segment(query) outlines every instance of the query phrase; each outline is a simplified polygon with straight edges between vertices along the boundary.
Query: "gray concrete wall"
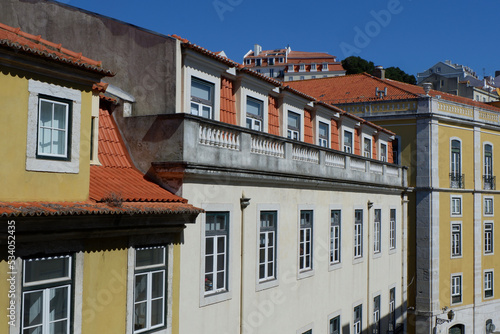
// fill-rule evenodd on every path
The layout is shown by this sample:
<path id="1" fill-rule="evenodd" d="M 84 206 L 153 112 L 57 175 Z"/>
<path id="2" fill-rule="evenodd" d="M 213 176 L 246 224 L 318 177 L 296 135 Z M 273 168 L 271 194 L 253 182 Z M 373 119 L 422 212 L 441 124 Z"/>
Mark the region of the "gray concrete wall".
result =
<path id="1" fill-rule="evenodd" d="M 40 0 L 1 0 L 0 5 L 0 22 L 15 27 L 20 27 L 23 31 L 36 35 L 55 43 L 60 43 L 66 48 L 76 52 L 82 52 L 84 56 L 97 60 L 103 61 L 103 66 L 116 72 L 116 77 L 103 79 L 108 83 L 112 84 L 133 95 L 137 101 L 134 105 L 133 115 L 163 114 L 175 112 L 175 40 L 169 37 L 155 33 L 106 17 L 52 1 Z"/>

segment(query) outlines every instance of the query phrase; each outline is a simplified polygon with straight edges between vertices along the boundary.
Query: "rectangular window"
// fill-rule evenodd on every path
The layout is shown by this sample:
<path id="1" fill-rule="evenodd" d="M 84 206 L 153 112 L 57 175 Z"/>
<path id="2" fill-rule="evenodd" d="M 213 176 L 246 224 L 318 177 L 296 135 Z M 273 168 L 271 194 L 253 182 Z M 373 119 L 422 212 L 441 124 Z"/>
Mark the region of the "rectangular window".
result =
<path id="1" fill-rule="evenodd" d="M 249 97 L 247 97 L 246 114 L 246 127 L 258 131 L 262 131 L 263 117 L 263 102 L 259 100 Z"/>
<path id="2" fill-rule="evenodd" d="M 276 278 L 276 248 L 277 216 L 277 211 L 260 211 L 260 216 L 259 250 L 259 281 L 266 281 Z"/>
<path id="3" fill-rule="evenodd" d="M 452 224 L 452 228 L 451 249 L 451 253 L 452 257 L 461 256 L 462 254 L 462 237 L 461 224 Z"/>
<path id="4" fill-rule="evenodd" d="M 60 159 L 66 160 L 70 158 L 70 144 L 71 105 L 69 101 L 58 99 L 49 98 L 49 97 L 39 97 L 38 133 L 37 158 Z"/>
<path id="5" fill-rule="evenodd" d="M 313 242 L 312 238 L 313 228 L 313 210 L 300 210 L 300 224 L 299 247 L 299 272 L 310 270 L 312 269 L 312 260 Z"/>
<path id="6" fill-rule="evenodd" d="M 294 140 L 300 140 L 300 126 L 301 128 L 300 121 L 300 115 L 296 113 L 289 111 L 288 112 L 288 128 L 287 137 Z"/>
<path id="7" fill-rule="evenodd" d="M 381 209 L 375 209 L 374 212 L 374 253 L 380 253 L 381 251 Z"/>
<path id="8" fill-rule="evenodd" d="M 330 264 L 336 264 L 341 262 L 341 210 L 332 210 L 331 213 L 330 239 Z"/>
<path id="9" fill-rule="evenodd" d="M 464 188 L 464 180 L 463 176 L 461 172 L 461 142 L 458 140 L 451 140 L 451 160 L 450 183 L 450 188 Z"/>
<path id="10" fill-rule="evenodd" d="M 205 274 L 204 278 L 205 282 L 205 295 L 207 295 L 227 291 L 228 254 L 229 222 L 229 212 L 206 212 L 205 235 L 205 254 L 204 258 L 205 262 Z"/>
<path id="11" fill-rule="evenodd" d="M 316 64 L 314 63 L 311 64 L 311 69 L 309 70 L 313 71 L 316 71 Z"/>
<path id="12" fill-rule="evenodd" d="M 280 57 L 279 60 L 280 63 L 283 63 L 284 62 L 284 58 L 282 57 Z"/>
<path id="13" fill-rule="evenodd" d="M 452 304 L 462 303 L 462 276 L 460 275 L 456 275 L 451 277 L 451 290 Z"/>
<path id="14" fill-rule="evenodd" d="M 328 71 L 328 63 L 323 63 L 322 67 L 322 71 Z"/>
<path id="15" fill-rule="evenodd" d="M 311 328 L 310 330 L 308 330 L 302 333 L 305 334 L 312 334 L 313 333 Z"/>
<path id="16" fill-rule="evenodd" d="M 295 65 L 292 64 L 288 65 L 288 72 L 294 72 L 294 66 Z"/>
<path id="17" fill-rule="evenodd" d="M 213 118 L 213 114 L 214 88 L 214 84 L 192 77 L 191 82 L 191 114 L 204 117 L 209 119 Z"/>
<path id="18" fill-rule="evenodd" d="M 362 243 L 363 241 L 363 210 L 355 210 L 354 234 L 354 258 L 358 258 L 362 257 L 363 253 Z"/>
<path id="19" fill-rule="evenodd" d="M 256 59 L 256 66 L 261 66 L 261 59 Z"/>
<path id="20" fill-rule="evenodd" d="M 462 215 L 462 198 L 460 197 L 453 197 L 452 195 L 451 200 L 451 215 L 454 216 L 458 216 Z"/>
<path id="21" fill-rule="evenodd" d="M 371 155 L 372 143 L 371 139 L 365 137 L 363 140 L 363 156 L 369 158 L 373 157 Z"/>
<path id="22" fill-rule="evenodd" d="M 493 215 L 494 212 L 493 207 L 494 209 L 493 202 L 493 198 L 484 198 L 484 215 Z"/>
<path id="23" fill-rule="evenodd" d="M 269 69 L 269 75 L 272 79 L 274 76 L 274 69 Z"/>
<path id="24" fill-rule="evenodd" d="M 390 222 L 389 237 L 389 241 L 390 249 L 395 249 L 396 247 L 396 209 L 391 209 L 390 212 Z"/>
<path id="25" fill-rule="evenodd" d="M 493 253 L 493 223 L 485 223 L 484 226 L 484 251 L 486 254 L 491 253 Z"/>
<path id="26" fill-rule="evenodd" d="M 151 248 L 140 248 L 136 249 L 134 281 L 134 333 L 140 333 L 144 331 L 161 327 L 165 325 L 166 305 L 166 264 L 167 260 L 165 247 L 153 247 Z"/>
<path id="27" fill-rule="evenodd" d="M 299 67 L 299 71 L 301 72 L 305 71 L 305 64 L 300 64 Z"/>
<path id="28" fill-rule="evenodd" d="M 273 58 L 268 58 L 268 65 L 274 65 L 275 63 L 275 59 Z"/>
<path id="29" fill-rule="evenodd" d="M 396 326 L 395 301 L 395 288 L 391 288 L 390 290 L 389 297 L 389 330 L 390 332 L 394 332 Z"/>
<path id="30" fill-rule="evenodd" d="M 304 80 L 305 78 L 305 76 L 300 76 L 300 80 Z"/>
<path id="31" fill-rule="evenodd" d="M 491 144 L 485 144 L 484 147 L 484 172 L 483 176 L 484 188 L 486 190 L 491 190 L 495 189 L 495 176 L 494 178 L 493 174 L 492 163 L 493 165 L 492 152 L 493 152 Z"/>
<path id="32" fill-rule="evenodd" d="M 362 332 L 362 305 L 357 305 L 359 306 L 354 307 L 354 314 L 353 333 L 356 334 L 361 334 Z"/>
<path id="33" fill-rule="evenodd" d="M 245 62 L 246 65 L 250 65 L 251 63 L 251 59 L 246 59 Z"/>
<path id="34" fill-rule="evenodd" d="M 343 139 L 344 143 L 344 152 L 348 153 L 352 153 L 353 136 L 352 132 L 345 130 L 344 129 L 344 134 Z"/>
<path id="35" fill-rule="evenodd" d="M 380 332 L 380 295 L 379 295 L 375 297 L 373 303 L 374 303 L 373 320 L 374 321 L 373 328 L 373 334 L 379 334 Z"/>
<path id="36" fill-rule="evenodd" d="M 59 257 L 29 259 L 23 260 L 24 269 L 23 274 L 22 321 L 21 333 L 58 333 L 69 334 L 71 326 L 72 290 L 72 256 L 61 256 Z"/>
<path id="37" fill-rule="evenodd" d="M 493 271 L 486 271 L 484 274 L 484 298 L 489 298 L 493 297 L 493 281 L 494 283 L 493 276 Z"/>
<path id="38" fill-rule="evenodd" d="M 336 316 L 336 317 L 330 319 L 329 324 L 329 334 L 340 334 L 340 316 Z"/>
<path id="39" fill-rule="evenodd" d="M 329 128 L 328 124 L 321 122 L 319 122 L 319 132 L 318 134 L 319 146 L 325 147 L 329 147 Z"/>
<path id="40" fill-rule="evenodd" d="M 380 147 L 380 160 L 384 162 L 388 161 L 387 160 L 387 145 L 385 144 L 381 144 Z"/>

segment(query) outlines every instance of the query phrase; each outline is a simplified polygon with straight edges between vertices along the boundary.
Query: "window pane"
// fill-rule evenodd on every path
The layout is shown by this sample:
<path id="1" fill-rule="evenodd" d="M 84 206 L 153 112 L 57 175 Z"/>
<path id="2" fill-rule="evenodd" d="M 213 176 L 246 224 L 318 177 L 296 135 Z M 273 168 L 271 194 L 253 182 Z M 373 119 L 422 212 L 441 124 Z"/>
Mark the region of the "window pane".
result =
<path id="1" fill-rule="evenodd" d="M 142 267 L 156 265 L 162 265 L 166 262 L 164 262 L 165 247 L 160 247 L 159 248 L 141 249 L 136 249 L 136 267 Z"/>
<path id="2" fill-rule="evenodd" d="M 52 127 L 58 129 L 66 129 L 66 117 L 67 105 L 55 103 L 54 106 L 54 118 L 53 122 Z"/>
<path id="3" fill-rule="evenodd" d="M 205 271 L 207 272 L 211 272 L 215 269 L 213 268 L 214 262 L 213 264 L 214 257 L 211 255 L 209 255 L 205 257 Z"/>
<path id="4" fill-rule="evenodd" d="M 70 273 L 69 269 L 70 263 L 70 257 L 62 257 L 64 258 L 46 259 L 39 259 L 27 260 L 24 262 L 25 266 L 24 281 L 26 283 L 61 278 L 70 278 Z"/>
<path id="5" fill-rule="evenodd" d="M 152 298 L 156 298 L 163 297 L 163 293 L 165 284 L 164 277 L 164 271 L 159 271 L 161 272 L 156 272 L 152 273 Z"/>
<path id="6" fill-rule="evenodd" d="M 147 274 L 136 274 L 135 277 L 135 302 L 145 301 L 147 298 Z"/>
<path id="7" fill-rule="evenodd" d="M 224 276 L 224 272 L 221 272 L 217 273 L 217 289 L 221 289 L 224 288 L 225 283 Z"/>
<path id="8" fill-rule="evenodd" d="M 192 80 L 191 87 L 191 96 L 210 101 L 212 93 L 211 94 L 212 89 L 211 85 L 207 83 L 203 83 L 197 80 Z"/>
<path id="9" fill-rule="evenodd" d="M 154 326 L 163 324 L 163 314 L 164 316 L 163 307 L 163 299 L 159 299 L 157 300 L 153 300 L 151 306 L 151 326 Z"/>
<path id="10" fill-rule="evenodd" d="M 64 321 L 60 321 L 53 323 L 51 323 L 49 327 L 49 333 L 52 334 L 64 334 L 68 333 L 68 321 L 66 320 L 62 320 Z"/>
<path id="11" fill-rule="evenodd" d="M 40 100 L 40 126 L 47 127 L 51 127 L 52 125 L 52 106 L 53 104 L 47 101 L 42 100 L 41 102 Z"/>
<path id="12" fill-rule="evenodd" d="M 138 330 L 146 328 L 146 302 L 144 302 L 135 305 L 135 311 L 134 316 L 135 314 L 134 326 L 134 330 Z"/>
<path id="13" fill-rule="evenodd" d="M 45 153 L 50 154 L 51 152 L 52 132 L 50 129 L 42 128 L 41 130 L 40 128 L 39 141 L 39 153 Z"/>
<path id="14" fill-rule="evenodd" d="M 191 103 L 191 114 L 195 115 L 199 115 L 199 105 L 195 103 Z"/>
<path id="15" fill-rule="evenodd" d="M 296 113 L 292 112 L 288 112 L 288 127 L 292 127 L 298 129 L 300 126 L 300 121 L 299 123 L 300 117 L 300 115 Z"/>
<path id="16" fill-rule="evenodd" d="M 66 132 L 64 131 L 53 130 L 53 142 L 52 153 L 61 155 L 65 154 L 66 144 Z"/>
<path id="17" fill-rule="evenodd" d="M 262 117 L 262 102 L 254 99 L 248 98 L 247 99 L 247 113 L 251 114 L 258 117 Z"/>
<path id="18" fill-rule="evenodd" d="M 320 122 L 319 125 L 319 136 L 327 138 L 328 136 L 328 125 L 324 123 Z"/>
<path id="19" fill-rule="evenodd" d="M 27 327 L 37 325 L 41 325 L 42 323 L 43 296 L 43 291 L 38 291 L 34 292 L 25 293 L 24 295 L 23 308 L 24 306 L 23 323 L 23 327 Z"/>
<path id="20" fill-rule="evenodd" d="M 69 310 L 68 301 L 69 286 L 58 288 L 54 288 L 50 289 L 49 295 L 50 301 L 50 305 L 49 320 L 51 321 L 63 319 L 68 318 L 68 308 Z"/>

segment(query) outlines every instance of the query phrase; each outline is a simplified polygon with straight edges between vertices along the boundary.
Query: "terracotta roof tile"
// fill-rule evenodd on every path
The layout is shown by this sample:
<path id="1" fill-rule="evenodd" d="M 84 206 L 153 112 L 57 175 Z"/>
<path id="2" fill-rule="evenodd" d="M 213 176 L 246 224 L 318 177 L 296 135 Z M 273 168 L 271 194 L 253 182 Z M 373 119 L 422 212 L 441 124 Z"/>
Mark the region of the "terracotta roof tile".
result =
<path id="1" fill-rule="evenodd" d="M 108 110 L 101 108 L 99 116 L 99 133 L 98 156 L 101 166 L 90 166 L 90 199 L 99 202 L 104 202 L 114 197 L 118 198 L 125 202 L 168 202 L 185 203 L 188 201 L 173 194 L 156 184 L 145 179 L 144 175 L 133 166 L 127 151 L 112 117 Z"/>
<path id="2" fill-rule="evenodd" d="M 102 74 L 108 76 L 115 76 L 112 72 L 103 68 L 102 67 L 102 62 L 93 60 L 89 58 L 82 56 L 82 53 L 78 53 L 62 47 L 61 44 L 56 44 L 52 42 L 42 39 L 40 35 L 37 36 L 29 34 L 20 30 L 20 28 L 14 28 L 4 24 L 0 23 L 0 46 L 6 47 L 18 51 L 22 51 L 34 55 L 54 60 L 59 62 Z"/>
<path id="3" fill-rule="evenodd" d="M 114 206 L 110 203 L 96 203 L 92 201 L 85 201 L 83 202 L 0 202 L 0 216 L 5 217 L 30 216 L 51 216 L 74 215 L 103 214 L 184 214 L 201 213 L 203 210 L 186 203 L 130 203 L 124 202 Z"/>

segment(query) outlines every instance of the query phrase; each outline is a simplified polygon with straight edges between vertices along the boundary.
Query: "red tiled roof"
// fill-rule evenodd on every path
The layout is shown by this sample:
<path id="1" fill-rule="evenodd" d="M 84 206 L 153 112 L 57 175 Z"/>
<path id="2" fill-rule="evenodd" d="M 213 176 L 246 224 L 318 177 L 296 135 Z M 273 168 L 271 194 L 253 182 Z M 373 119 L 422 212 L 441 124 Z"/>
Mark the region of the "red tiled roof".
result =
<path id="1" fill-rule="evenodd" d="M 115 76 L 112 72 L 103 68 L 102 67 L 102 62 L 93 60 L 89 58 L 82 56 L 82 53 L 77 53 L 62 47 L 61 44 L 58 44 L 42 39 L 40 35 L 37 36 L 29 34 L 20 30 L 20 28 L 14 28 L 4 24 L 0 23 L 0 46 L 5 47 L 19 51 L 46 58 L 59 62 L 87 70 L 95 72 L 108 76 Z"/>
<path id="2" fill-rule="evenodd" d="M 323 59 L 332 61 L 336 58 L 333 56 L 327 53 L 315 52 L 292 51 L 291 51 L 290 52 L 288 56 L 288 59 Z"/>
<path id="3" fill-rule="evenodd" d="M 319 100 L 330 103 L 335 104 L 354 103 L 372 101 L 381 101 L 400 100 L 415 99 L 425 94 L 424 89 L 420 86 L 413 85 L 389 79 L 381 79 L 370 75 L 366 73 L 359 74 L 306 80 L 287 82 L 287 84 L 294 88 L 307 93 Z M 500 112 L 500 109 L 489 105 L 466 98 L 434 90 L 430 90 L 429 95 L 434 97 L 439 95 L 442 99 L 466 104 Z M 387 96 L 380 98 L 375 95 L 376 88 L 383 91 L 387 86 Z"/>
<path id="4" fill-rule="evenodd" d="M 108 202 L 100 203 L 96 203 L 92 201 L 85 201 L 83 202 L 0 202 L 0 216 L 5 217 L 32 216 L 52 216 L 73 215 L 104 214 L 184 214 L 200 213 L 204 211 L 186 203 L 154 203 L 148 202 L 144 203 L 140 202 L 123 202 L 118 205 L 114 205 Z"/>
<path id="5" fill-rule="evenodd" d="M 99 145 L 98 158 L 102 166 L 90 166 L 90 199 L 100 202 L 104 202 L 116 197 L 125 202 L 168 202 L 185 203 L 188 201 L 173 194 L 156 184 L 145 179 L 144 175 L 134 167 L 130 159 L 127 151 L 112 117 L 108 111 L 104 109 L 100 109 L 99 122 Z"/>

